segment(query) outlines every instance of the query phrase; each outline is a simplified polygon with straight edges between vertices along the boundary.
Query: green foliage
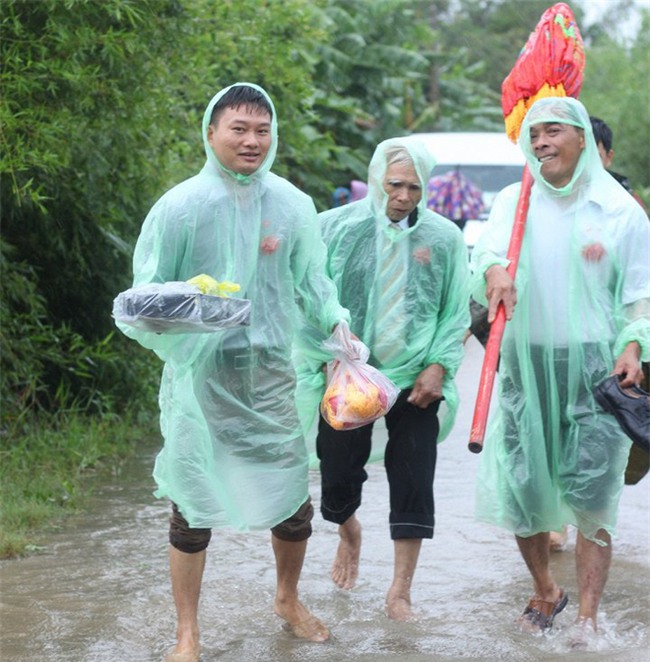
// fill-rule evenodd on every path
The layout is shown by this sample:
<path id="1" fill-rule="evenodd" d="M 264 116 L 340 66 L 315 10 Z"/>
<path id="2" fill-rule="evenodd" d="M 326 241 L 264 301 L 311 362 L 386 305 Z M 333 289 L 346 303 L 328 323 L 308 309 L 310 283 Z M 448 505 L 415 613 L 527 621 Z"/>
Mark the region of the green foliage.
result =
<path id="1" fill-rule="evenodd" d="M 115 393 L 127 402 L 134 393 L 120 387 L 120 356 L 112 338 L 113 324 L 110 314 L 112 299 L 129 281 L 131 248 L 118 238 L 120 232 L 131 237 L 159 190 L 165 174 L 165 155 L 152 159 L 152 144 L 164 144 L 170 112 L 167 108 L 167 71 L 160 45 L 166 41 L 178 8 L 175 2 L 109 0 L 99 3 L 76 0 L 43 0 L 39 2 L 12 0 L 3 2 L 1 52 L 2 57 L 0 115 L 2 149 L 0 153 L 0 205 L 2 209 L 2 416 L 5 431 L 31 412 L 67 408 L 104 411 Z M 108 377 L 118 381 L 103 391 Z"/>
<path id="2" fill-rule="evenodd" d="M 364 147 L 370 153 L 379 140 L 404 132 L 427 103 L 425 94 L 431 63 L 433 36 L 423 13 L 427 3 L 398 0 L 381 0 L 373 2 L 358 0 L 348 2 L 329 0 L 324 7 L 321 19 L 330 34 L 330 39 L 319 46 L 316 76 L 320 84 L 320 94 L 317 107 L 324 126 L 336 133 L 337 144 Z"/>
<path id="3" fill-rule="evenodd" d="M 495 101 L 499 108 L 501 83 L 510 71 L 530 34 L 534 29 L 544 11 L 554 3 L 546 0 L 465 0 L 460 0 L 446 12 L 437 17 L 438 34 L 440 41 L 440 52 L 442 57 L 462 49 L 468 53 L 468 63 L 481 63 L 480 78 L 490 90 L 499 95 Z"/>
<path id="4" fill-rule="evenodd" d="M 650 204 L 650 151 L 647 147 L 650 143 L 650 115 L 646 110 L 650 105 L 650 89 L 647 83 L 650 79 L 650 9 L 642 11 L 642 24 L 635 41 L 624 41 L 601 31 L 596 31 L 587 53 L 585 76 L 580 98 L 591 114 L 603 119 L 613 130 L 615 156 L 612 168 L 627 175 L 636 191 L 645 194 L 645 202 Z"/>
<path id="5" fill-rule="evenodd" d="M 318 46 L 318 63 L 315 73 L 320 87 L 316 105 L 322 130 L 331 132 L 341 150 L 340 165 L 347 170 L 347 178 L 340 178 L 339 183 L 344 184 L 352 177 L 364 179 L 369 159 L 377 143 L 388 137 L 421 131 L 443 130 L 452 125 L 457 130 L 470 127 L 479 129 L 494 125 L 495 110 L 485 102 L 495 102 L 495 96 L 480 79 L 480 65 L 470 65 L 467 50 L 453 48 L 441 49 L 442 38 L 436 28 L 438 14 L 446 8 L 447 2 L 388 0 L 375 1 L 361 0 L 352 1 L 330 0 L 324 6 L 322 17 L 331 39 Z M 353 148 L 353 154 L 344 151 L 344 145 Z"/>
<path id="6" fill-rule="evenodd" d="M 49 412 L 58 417 L 72 411 L 99 414 L 131 407 L 153 408 L 155 401 L 154 382 L 159 369 L 157 361 L 136 348 L 123 337 L 114 338 L 111 331 L 106 337 L 88 342 L 67 323 L 55 325 L 48 322 L 44 297 L 38 291 L 34 268 L 27 263 L 12 261 L 9 269 L 8 262 L 15 250 L 3 243 L 0 247 L 0 270 L 3 285 L 0 294 L 0 435 L 13 439 L 21 436 L 28 427 L 33 416 Z"/>
<path id="7" fill-rule="evenodd" d="M 87 339 L 105 336 L 112 324 L 106 312 L 114 295 L 115 274 L 128 271 L 128 257 L 113 239 L 117 229 L 133 216 L 141 219 L 160 183 L 160 163 L 151 163 L 150 144 L 161 142 L 165 134 L 159 123 L 166 118 L 163 69 L 155 47 L 165 30 L 154 40 L 154 31 L 166 23 L 161 18 L 173 3 L 113 0 L 95 4 L 78 0 L 43 0 L 37 3 L 15 0 L 3 3 L 2 38 L 2 100 L 0 107 L 3 146 L 0 162 L 2 178 L 3 239 L 17 249 L 16 259 L 30 261 L 50 319 L 59 323 L 67 321 Z"/>

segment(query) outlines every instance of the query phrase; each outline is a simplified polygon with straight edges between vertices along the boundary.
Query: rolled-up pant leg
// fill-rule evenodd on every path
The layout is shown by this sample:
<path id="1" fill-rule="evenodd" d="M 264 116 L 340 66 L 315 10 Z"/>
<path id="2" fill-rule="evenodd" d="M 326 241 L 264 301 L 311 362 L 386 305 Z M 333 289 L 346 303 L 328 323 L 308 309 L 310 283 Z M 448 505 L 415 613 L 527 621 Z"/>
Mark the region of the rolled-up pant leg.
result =
<path id="1" fill-rule="evenodd" d="M 313 517 L 314 511 L 310 496 L 293 516 L 282 522 L 271 529 L 272 533 L 275 537 L 288 542 L 301 542 L 308 539 L 312 533 L 312 528 L 311 524 Z"/>
<path id="2" fill-rule="evenodd" d="M 357 510 L 361 503 L 362 486 L 368 477 L 364 467 L 369 458 L 371 447 L 372 424 L 352 430 L 335 430 L 321 417 L 319 421 L 319 429 L 316 444 L 317 455 L 320 461 L 321 481 L 321 513 L 324 519 L 341 525 Z"/>
<path id="3" fill-rule="evenodd" d="M 192 554 L 200 552 L 204 550 L 208 547 L 211 537 L 211 529 L 207 528 L 190 528 L 188 523 L 181 513 L 176 504 L 172 502 L 172 513 L 170 517 L 169 538 L 170 545 L 182 552 Z"/>
<path id="4" fill-rule="evenodd" d="M 208 528 L 191 528 L 186 520 L 180 512 L 176 504 L 172 502 L 172 513 L 170 517 L 169 542 L 175 548 L 183 552 L 191 554 L 201 552 L 207 548 L 211 539 L 212 531 Z M 309 497 L 296 513 L 271 529 L 273 535 L 282 540 L 293 542 L 300 542 L 309 538 L 312 533 L 313 506 Z"/>
<path id="5" fill-rule="evenodd" d="M 390 490 L 390 531 L 392 539 L 417 538 L 432 538 L 434 529 L 434 507 L 433 484 L 437 454 L 437 440 L 439 429 L 437 414 L 440 402 L 432 402 L 427 408 L 423 409 L 406 402 L 411 390 L 407 389 L 401 392 L 396 403 L 386 416 L 386 421 L 389 437 L 385 454 L 385 464 Z"/>

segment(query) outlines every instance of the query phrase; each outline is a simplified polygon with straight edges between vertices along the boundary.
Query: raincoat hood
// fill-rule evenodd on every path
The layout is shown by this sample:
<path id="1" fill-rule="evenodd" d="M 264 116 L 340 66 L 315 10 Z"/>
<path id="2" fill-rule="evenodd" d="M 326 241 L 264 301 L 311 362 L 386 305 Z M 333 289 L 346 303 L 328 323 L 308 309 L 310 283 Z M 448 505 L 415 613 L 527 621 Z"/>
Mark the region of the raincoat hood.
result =
<path id="1" fill-rule="evenodd" d="M 207 159 L 206 167 L 225 174 L 243 184 L 248 184 L 265 176 L 270 170 L 274 162 L 278 145 L 277 114 L 273 103 L 270 97 L 263 88 L 255 84 L 246 82 L 238 82 L 219 91 L 210 101 L 203 116 L 202 129 L 202 137 Z M 240 86 L 250 87 L 261 93 L 266 99 L 272 111 L 271 124 L 271 144 L 265 158 L 260 166 L 254 173 L 247 175 L 236 173 L 226 168 L 217 158 L 208 140 L 208 130 L 213 109 L 219 100 L 231 89 Z"/>
<path id="2" fill-rule="evenodd" d="M 589 116 L 582 103 L 571 97 L 549 97 L 538 100 L 529 110 L 522 125 L 519 141 L 520 146 L 526 159 L 530 170 L 537 185 L 550 195 L 554 197 L 562 197 L 570 195 L 591 182 L 597 174 L 605 171 L 599 156 Z M 541 174 L 541 164 L 534 152 L 530 139 L 530 130 L 532 126 L 541 123 L 558 123 L 572 125 L 584 131 L 585 145 L 570 182 L 563 187 L 557 188 L 548 183 Z"/>
<path id="3" fill-rule="evenodd" d="M 387 167 L 387 155 L 395 148 L 403 147 L 411 157 L 422 189 L 422 197 L 417 206 L 420 215 L 427 209 L 426 187 L 432 170 L 436 163 L 435 158 L 421 142 L 410 136 L 387 139 L 378 145 L 369 164 L 368 181 L 368 192 L 367 197 L 363 199 L 370 207 L 372 213 L 375 217 L 383 219 L 385 217 L 388 194 L 384 191 L 383 183 Z"/>

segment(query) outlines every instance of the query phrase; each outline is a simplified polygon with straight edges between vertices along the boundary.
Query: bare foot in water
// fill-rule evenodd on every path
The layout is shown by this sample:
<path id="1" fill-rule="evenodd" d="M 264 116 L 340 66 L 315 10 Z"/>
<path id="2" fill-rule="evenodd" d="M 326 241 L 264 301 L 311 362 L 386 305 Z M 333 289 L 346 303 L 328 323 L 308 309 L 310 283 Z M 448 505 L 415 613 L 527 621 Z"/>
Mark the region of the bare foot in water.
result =
<path id="1" fill-rule="evenodd" d="M 275 608 L 275 613 L 281 618 L 285 620 L 284 629 L 290 632 L 296 637 L 318 643 L 327 641 L 330 636 L 328 628 L 304 606 L 301 602 L 297 601 L 292 604 L 287 604 L 281 605 L 276 599 Z"/>
<path id="2" fill-rule="evenodd" d="M 177 652 L 178 647 L 174 647 L 165 657 L 165 662 L 199 662 L 200 655 L 200 651 L 198 647 L 191 650 L 187 650 L 183 652 Z"/>
<path id="3" fill-rule="evenodd" d="M 361 544 L 361 525 L 354 514 L 339 527 L 339 532 L 340 540 L 332 567 L 331 574 L 332 579 L 338 587 L 346 589 L 351 589 L 355 586 L 358 575 L 359 563 Z"/>
<path id="4" fill-rule="evenodd" d="M 167 654 L 165 658 L 165 662 L 198 662 L 200 657 L 200 651 L 198 625 L 194 627 L 183 628 L 179 627 L 177 630 L 177 643 Z"/>
<path id="5" fill-rule="evenodd" d="M 392 620 L 402 622 L 412 620 L 414 617 L 411 607 L 410 597 L 408 595 L 404 596 L 395 591 L 391 588 L 387 596 L 386 603 L 386 615 Z"/>
<path id="6" fill-rule="evenodd" d="M 422 542 L 419 538 L 394 539 L 395 557 L 393 579 L 386 598 L 386 615 L 394 621 L 407 621 L 416 618 L 411 609 L 411 600 L 410 591 Z"/>

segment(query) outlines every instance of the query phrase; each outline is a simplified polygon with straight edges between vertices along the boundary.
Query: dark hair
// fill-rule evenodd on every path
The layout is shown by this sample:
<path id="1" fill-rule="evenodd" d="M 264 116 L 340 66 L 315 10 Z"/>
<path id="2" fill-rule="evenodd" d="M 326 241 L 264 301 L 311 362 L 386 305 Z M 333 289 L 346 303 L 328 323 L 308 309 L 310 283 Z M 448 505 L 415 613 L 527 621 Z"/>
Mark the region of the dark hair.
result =
<path id="1" fill-rule="evenodd" d="M 272 108 L 266 96 L 256 89 L 245 85 L 239 85 L 230 88 L 219 100 L 213 107 L 209 124 L 216 125 L 220 116 L 226 108 L 238 108 L 243 105 L 249 109 L 267 113 L 272 117 L 273 115 Z"/>
<path id="2" fill-rule="evenodd" d="M 596 144 L 601 143 L 607 153 L 613 148 L 613 134 L 611 129 L 602 119 L 591 116 L 590 119 Z"/>

